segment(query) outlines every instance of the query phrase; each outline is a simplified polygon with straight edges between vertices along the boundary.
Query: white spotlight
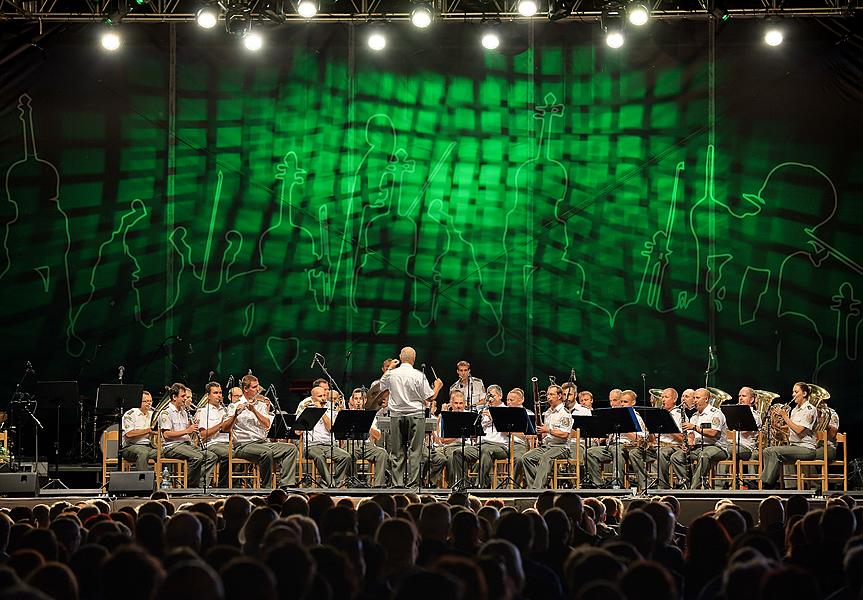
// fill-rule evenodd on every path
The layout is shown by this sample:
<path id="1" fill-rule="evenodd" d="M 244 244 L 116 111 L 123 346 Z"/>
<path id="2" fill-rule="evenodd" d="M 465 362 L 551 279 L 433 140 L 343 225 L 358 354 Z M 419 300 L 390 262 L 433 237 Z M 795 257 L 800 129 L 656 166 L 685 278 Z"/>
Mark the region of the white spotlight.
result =
<path id="1" fill-rule="evenodd" d="M 368 37 L 367 41 L 369 48 L 375 51 L 379 51 L 383 50 L 386 46 L 386 37 L 380 32 L 372 32 Z"/>
<path id="2" fill-rule="evenodd" d="M 413 25 L 418 28 L 425 28 L 429 27 L 433 19 L 433 15 L 430 7 L 424 4 L 416 5 L 411 12 L 410 18 Z"/>
<path id="3" fill-rule="evenodd" d="M 606 42 L 608 46 L 614 49 L 617 49 L 623 46 L 624 42 L 624 37 L 622 32 L 613 30 L 607 32 L 606 38 Z"/>
<path id="4" fill-rule="evenodd" d="M 533 16 L 537 13 L 538 9 L 537 2 L 534 0 L 519 0 L 517 7 L 519 14 L 525 17 L 529 17 Z"/>
<path id="5" fill-rule="evenodd" d="M 781 45 L 784 39 L 782 31 L 775 27 L 771 27 L 765 31 L 764 38 L 765 43 L 771 47 L 775 47 Z"/>
<path id="6" fill-rule="evenodd" d="M 481 38 L 481 42 L 483 47 L 489 50 L 493 50 L 498 48 L 500 44 L 500 39 L 497 33 L 493 32 L 485 32 Z"/>
<path id="7" fill-rule="evenodd" d="M 308 19 L 312 18 L 317 14 L 318 10 L 317 2 L 314 0 L 300 0 L 297 6 L 297 10 L 298 14 L 304 18 Z"/>
<path id="8" fill-rule="evenodd" d="M 104 49 L 108 51 L 114 51 L 118 50 L 121 45 L 121 38 L 116 32 L 112 31 L 107 31 L 102 34 L 101 39 L 101 44 Z"/>
<path id="9" fill-rule="evenodd" d="M 205 29 L 210 29 L 216 26 L 218 19 L 218 12 L 216 8 L 212 6 L 205 6 L 197 11 L 196 17 L 196 21 L 199 26 Z"/>
<path id="10" fill-rule="evenodd" d="M 243 44 L 247 50 L 254 52 L 259 51 L 262 47 L 263 43 L 263 39 L 261 35 L 256 32 L 251 31 L 243 37 Z"/>
<path id="11" fill-rule="evenodd" d="M 635 3 L 630 5 L 627 10 L 629 22 L 635 26 L 643 26 L 649 21 L 649 9 L 643 4 Z"/>

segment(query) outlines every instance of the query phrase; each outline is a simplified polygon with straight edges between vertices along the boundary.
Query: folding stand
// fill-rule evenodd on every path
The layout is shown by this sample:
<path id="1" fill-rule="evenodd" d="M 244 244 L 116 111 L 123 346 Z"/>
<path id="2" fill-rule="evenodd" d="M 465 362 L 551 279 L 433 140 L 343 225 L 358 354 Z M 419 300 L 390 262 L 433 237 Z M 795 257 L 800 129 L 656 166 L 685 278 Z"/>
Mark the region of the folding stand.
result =
<path id="1" fill-rule="evenodd" d="M 469 479 L 467 471 L 465 467 L 465 457 L 464 453 L 465 445 L 465 438 L 472 437 L 479 435 L 483 428 L 477 426 L 476 421 L 477 415 L 472 412 L 465 412 L 443 411 L 441 415 L 442 430 L 441 437 L 446 438 L 461 438 L 461 464 L 463 475 L 462 479 L 453 483 L 452 488 L 453 492 L 463 492 L 467 490 L 469 486 Z"/>
<path id="2" fill-rule="evenodd" d="M 498 406 L 488 408 L 494 428 L 500 433 L 506 433 L 508 440 L 508 466 L 506 479 L 498 483 L 497 489 L 504 489 L 508 484 L 513 488 L 517 485 L 514 478 L 513 438 L 512 433 L 519 433 L 526 434 L 530 429 L 530 423 L 528 419 L 527 412 L 523 407 L 506 407 Z"/>
<path id="3" fill-rule="evenodd" d="M 126 401 L 132 399 L 140 403 L 143 390 L 143 384 L 102 384 L 97 388 L 96 403 L 96 409 L 114 409 L 116 416 L 118 427 L 118 436 L 122 436 L 122 419 L 126 406 Z M 121 437 L 118 440 L 116 457 L 117 461 L 116 469 L 117 473 L 122 471 L 122 442 Z"/>
<path id="4" fill-rule="evenodd" d="M 326 408 L 306 407 L 297 417 L 291 429 L 296 432 L 305 432 L 304 455 L 304 460 L 309 464 L 309 457 L 308 453 L 309 443 L 309 432 L 314 429 L 326 411 Z M 316 480 L 311 477 L 310 472 L 306 471 L 303 475 L 303 479 L 298 483 L 308 486 L 316 484 L 320 487 L 326 487 L 320 479 Z"/>
<path id="5" fill-rule="evenodd" d="M 661 479 L 660 474 L 662 471 L 661 435 L 668 434 L 681 434 L 682 432 L 669 411 L 662 408 L 638 408 L 637 411 L 642 418 L 648 431 L 656 436 L 657 471 L 656 478 L 652 480 L 648 480 L 644 492 L 648 495 L 655 482 L 657 489 Z M 646 455 L 645 457 L 645 467 L 646 465 Z"/>
<path id="6" fill-rule="evenodd" d="M 427 439 L 428 457 L 427 465 L 429 477 L 429 485 L 426 487 L 431 487 L 431 456 L 433 443 L 433 435 L 438 426 L 438 417 L 433 416 L 427 411 L 428 416 L 425 417 L 425 435 Z M 422 473 L 420 473 L 420 477 L 418 479 L 418 493 L 422 493 Z"/>
<path id="7" fill-rule="evenodd" d="M 366 488 L 371 487 L 367 480 L 362 481 L 358 480 L 355 473 L 356 463 L 353 451 L 356 440 L 361 440 L 362 453 L 365 457 L 365 444 L 376 414 L 376 410 L 340 410 L 330 430 L 335 440 L 349 440 L 351 447 L 351 467 L 348 482 L 352 485 L 348 487 Z"/>
<path id="8" fill-rule="evenodd" d="M 586 463 L 586 452 L 590 445 L 590 439 L 603 437 L 607 436 L 606 420 L 591 415 L 572 415 L 573 422 L 572 429 L 579 430 L 580 438 L 585 440 L 585 465 Z M 589 477 L 582 481 L 582 488 L 592 488 L 601 487 L 600 482 L 592 482 Z"/>
<path id="9" fill-rule="evenodd" d="M 735 432 L 735 442 L 736 448 L 740 448 L 740 433 L 758 431 L 758 428 L 751 407 L 747 405 L 735 404 L 737 405 L 724 405 L 720 407 L 726 419 L 727 427 Z M 736 453 L 734 453 L 734 480 L 732 484 L 732 489 L 740 489 L 743 482 L 740 477 L 739 466 L 739 461 Z"/>
<path id="10" fill-rule="evenodd" d="M 623 433 L 630 433 L 641 432 L 633 407 L 615 407 L 617 408 L 600 409 L 594 410 L 593 417 L 600 419 L 603 423 L 606 432 L 611 432 L 610 436 L 614 436 L 616 445 L 620 444 L 620 435 Z M 618 452 L 614 452 L 613 463 L 612 489 L 620 489 L 622 485 L 620 479 L 620 467 L 618 464 Z"/>
<path id="11" fill-rule="evenodd" d="M 59 478 L 60 415 L 63 405 L 74 405 L 79 399 L 78 381 L 36 381 L 36 395 L 37 399 L 51 403 L 56 409 L 56 424 L 54 446 L 54 474 L 41 489 L 49 489 L 56 485 L 58 488 L 69 489 Z M 38 464 L 38 455 L 35 460 Z"/>

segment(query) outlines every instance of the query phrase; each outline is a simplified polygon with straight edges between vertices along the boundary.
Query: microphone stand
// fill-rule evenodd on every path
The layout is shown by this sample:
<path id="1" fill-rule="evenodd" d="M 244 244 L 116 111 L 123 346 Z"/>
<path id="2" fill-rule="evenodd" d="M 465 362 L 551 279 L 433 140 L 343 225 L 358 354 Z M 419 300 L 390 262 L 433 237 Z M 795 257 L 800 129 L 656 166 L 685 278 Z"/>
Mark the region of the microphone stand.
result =
<path id="1" fill-rule="evenodd" d="M 25 411 L 35 420 L 35 418 L 27 406 L 26 401 L 20 400 L 23 395 L 20 391 L 22 385 L 28 376 L 36 373 L 31 365 L 30 361 L 27 361 L 24 372 L 14 389 L 11 397 L 9 403 L 10 408 L 13 408 L 16 404 L 20 404 Z M 16 431 L 18 434 L 18 466 L 17 470 L 20 471 L 22 467 L 22 455 L 20 445 L 20 431 Z M 17 412 L 13 412 L 13 418 L 9 418 L 11 422 L 20 425 L 20 423 L 17 417 Z M 18 403 L 15 402 L 16 397 L 20 399 Z M 38 439 L 35 446 L 38 450 Z M 38 452 L 37 453 L 37 463 L 38 461 Z M 42 427 L 40 423 L 39 427 Z M 7 441 L 8 444 L 8 436 Z"/>

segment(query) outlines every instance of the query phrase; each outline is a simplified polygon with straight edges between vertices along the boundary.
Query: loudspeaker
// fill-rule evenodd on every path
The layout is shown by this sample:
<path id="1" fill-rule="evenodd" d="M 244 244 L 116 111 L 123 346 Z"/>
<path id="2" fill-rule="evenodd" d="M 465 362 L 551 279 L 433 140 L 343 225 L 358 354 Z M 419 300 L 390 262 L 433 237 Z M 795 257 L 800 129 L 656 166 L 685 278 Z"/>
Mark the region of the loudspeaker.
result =
<path id="1" fill-rule="evenodd" d="M 120 472 L 114 471 L 110 473 L 108 484 L 108 493 L 114 495 L 129 495 L 148 496 L 155 490 L 155 473 L 152 471 L 140 471 Z"/>
<path id="2" fill-rule="evenodd" d="M 23 472 L 21 473 L 0 473 L 0 496 L 15 497 L 33 497 L 38 496 L 39 485 L 37 473 Z"/>

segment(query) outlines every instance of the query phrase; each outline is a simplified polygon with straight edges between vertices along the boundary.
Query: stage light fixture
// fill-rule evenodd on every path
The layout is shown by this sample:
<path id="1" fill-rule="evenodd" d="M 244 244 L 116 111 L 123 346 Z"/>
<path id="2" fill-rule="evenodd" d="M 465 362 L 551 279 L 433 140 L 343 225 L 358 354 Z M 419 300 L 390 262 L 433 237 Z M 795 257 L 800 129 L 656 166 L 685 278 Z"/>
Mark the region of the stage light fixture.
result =
<path id="1" fill-rule="evenodd" d="M 218 22 L 219 10 L 217 5 L 209 4 L 199 8 L 196 14 L 196 22 L 201 28 L 208 29 L 215 27 Z"/>
<path id="2" fill-rule="evenodd" d="M 781 45 L 783 42 L 784 38 L 782 30 L 775 24 L 771 23 L 766 27 L 764 34 L 764 42 L 771 47 L 775 47 Z"/>
<path id="3" fill-rule="evenodd" d="M 538 11 L 538 6 L 536 0 L 518 0 L 517 5 L 517 10 L 519 14 L 525 17 L 531 17 L 535 15 Z"/>
<path id="4" fill-rule="evenodd" d="M 500 39 L 497 31 L 487 30 L 482 33 L 481 43 L 484 48 L 490 50 L 494 50 L 498 48 L 500 44 Z"/>
<path id="5" fill-rule="evenodd" d="M 225 27 L 228 34 L 239 37 L 245 37 L 251 28 L 251 10 L 246 6 L 237 6 L 229 8 L 225 15 Z"/>
<path id="6" fill-rule="evenodd" d="M 611 48 L 616 49 L 622 47 L 624 43 L 624 30 L 625 24 L 622 5 L 614 2 L 609 2 L 603 8 L 600 18 L 600 25 L 605 34 L 606 44 Z"/>
<path id="7" fill-rule="evenodd" d="M 384 50 L 386 46 L 387 41 L 386 37 L 382 31 L 375 29 L 370 32 L 367 39 L 367 42 L 370 49 L 376 52 Z"/>
<path id="8" fill-rule="evenodd" d="M 549 20 L 554 21 L 560 20 L 570 16 L 571 13 L 575 4 L 575 0 L 549 0 L 548 15 Z"/>
<path id="9" fill-rule="evenodd" d="M 122 40 L 119 34 L 113 28 L 109 28 L 102 33 L 101 38 L 101 44 L 104 49 L 111 52 L 118 50 L 122 44 Z"/>
<path id="10" fill-rule="evenodd" d="M 431 5 L 424 3 L 418 3 L 411 9 L 410 18 L 411 22 L 415 27 L 423 29 L 430 26 L 434 18 L 434 13 Z"/>
<path id="11" fill-rule="evenodd" d="M 724 0 L 707 0 L 707 11 L 713 18 L 723 22 L 725 22 L 729 20 L 731 16 L 727 8 Z"/>
<path id="12" fill-rule="evenodd" d="M 319 7 L 317 0 L 299 0 L 296 9 L 298 14 L 302 17 L 307 19 L 311 19 L 318 13 Z"/>
<path id="13" fill-rule="evenodd" d="M 243 38 L 243 44 L 246 49 L 252 52 L 257 52 L 262 48 L 263 44 L 263 40 L 262 36 L 258 33 L 253 31 L 249 31 Z"/>
<path id="14" fill-rule="evenodd" d="M 648 21 L 650 16 L 650 11 L 647 4 L 639 2 L 633 2 L 627 5 L 627 16 L 629 21 L 632 25 L 640 27 L 645 25 Z"/>

